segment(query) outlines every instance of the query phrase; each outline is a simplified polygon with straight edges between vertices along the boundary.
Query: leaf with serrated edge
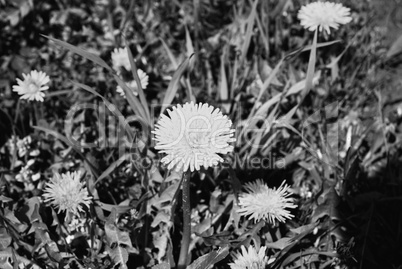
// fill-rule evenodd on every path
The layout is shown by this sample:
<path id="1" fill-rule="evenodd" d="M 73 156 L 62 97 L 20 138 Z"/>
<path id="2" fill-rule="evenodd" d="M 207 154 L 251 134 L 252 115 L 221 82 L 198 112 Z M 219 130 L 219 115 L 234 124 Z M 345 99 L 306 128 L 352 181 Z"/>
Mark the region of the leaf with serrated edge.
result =
<path id="1" fill-rule="evenodd" d="M 118 246 L 116 246 L 116 247 L 112 249 L 113 248 L 107 247 L 106 249 L 112 259 L 115 263 L 116 265 L 120 265 L 120 269 L 126 269 L 128 268 L 126 264 L 128 260 L 128 252 L 125 248 Z"/>
<path id="2" fill-rule="evenodd" d="M 226 246 L 222 248 L 221 248 L 217 251 L 213 251 L 200 257 L 187 267 L 187 269 L 204 269 L 208 268 L 226 257 L 229 253 L 229 248 L 230 247 Z"/>
<path id="3" fill-rule="evenodd" d="M 122 231 L 114 224 L 114 220 L 116 217 L 116 210 L 117 209 L 113 208 L 111 213 L 106 222 L 105 227 L 106 239 L 109 246 L 111 246 L 115 243 L 119 246 L 124 245 L 124 246 L 129 248 L 129 250 L 133 250 L 133 248 L 130 237 L 128 232 L 124 231 Z"/>

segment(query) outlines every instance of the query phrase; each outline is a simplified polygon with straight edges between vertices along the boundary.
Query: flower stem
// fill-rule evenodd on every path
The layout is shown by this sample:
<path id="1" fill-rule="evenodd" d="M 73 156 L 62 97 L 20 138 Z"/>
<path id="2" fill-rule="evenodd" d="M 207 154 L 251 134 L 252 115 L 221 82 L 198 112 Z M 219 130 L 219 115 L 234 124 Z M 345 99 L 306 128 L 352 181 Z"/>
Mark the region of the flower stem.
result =
<path id="1" fill-rule="evenodd" d="M 178 269 L 185 269 L 187 266 L 187 260 L 189 248 L 191 237 L 191 217 L 190 194 L 190 172 L 183 172 L 182 198 L 183 220 L 183 232 L 182 237 L 180 254 L 178 264 Z"/>

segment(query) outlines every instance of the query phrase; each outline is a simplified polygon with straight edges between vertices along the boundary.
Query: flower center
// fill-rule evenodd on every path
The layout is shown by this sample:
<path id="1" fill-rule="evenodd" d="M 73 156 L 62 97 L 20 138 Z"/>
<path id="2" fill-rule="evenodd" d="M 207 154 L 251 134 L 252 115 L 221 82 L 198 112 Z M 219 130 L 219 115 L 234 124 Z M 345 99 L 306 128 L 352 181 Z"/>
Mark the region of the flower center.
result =
<path id="1" fill-rule="evenodd" d="M 28 86 L 29 91 L 32 93 L 38 92 L 40 88 L 41 87 L 34 82 L 31 82 Z"/>
<path id="2" fill-rule="evenodd" d="M 204 148 L 207 147 L 210 141 L 209 136 L 205 133 L 207 132 L 193 132 L 187 134 L 187 141 L 191 148 L 194 149 Z"/>

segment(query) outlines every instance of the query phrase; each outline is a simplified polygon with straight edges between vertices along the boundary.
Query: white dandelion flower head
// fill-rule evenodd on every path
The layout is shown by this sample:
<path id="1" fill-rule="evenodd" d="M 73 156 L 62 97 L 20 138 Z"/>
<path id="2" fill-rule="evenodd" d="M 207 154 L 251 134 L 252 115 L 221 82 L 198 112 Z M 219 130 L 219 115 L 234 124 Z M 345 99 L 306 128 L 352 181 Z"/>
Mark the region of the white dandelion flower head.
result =
<path id="1" fill-rule="evenodd" d="M 199 170 L 201 165 L 205 168 L 216 165 L 224 159 L 217 154 L 225 154 L 233 151 L 233 146 L 229 144 L 235 141 L 234 134 L 235 129 L 231 129 L 233 123 L 219 109 L 203 103 L 195 104 L 193 102 L 173 107 L 172 110 L 167 110 L 168 116 L 162 115 L 156 126 L 154 133 L 156 144 L 155 149 L 167 154 L 161 161 L 163 163 L 167 165 L 169 170 L 175 167 L 176 171 Z"/>
<path id="2" fill-rule="evenodd" d="M 18 79 L 17 80 L 18 85 L 13 85 L 13 91 L 17 92 L 21 96 L 20 99 L 27 99 L 29 102 L 34 100 L 43 102 L 45 94 L 46 93 L 42 92 L 49 89 L 49 87 L 45 85 L 50 82 L 50 78 L 46 73 L 39 71 L 34 70 L 27 74 L 22 74 L 24 80 Z"/>
<path id="3" fill-rule="evenodd" d="M 264 246 L 260 248 L 258 252 L 257 251 L 255 247 L 250 245 L 247 250 L 243 244 L 241 247 L 241 251 L 234 255 L 235 257 L 234 262 L 229 264 L 231 269 L 265 269 L 268 262 L 268 258 L 266 255 L 266 247 Z"/>
<path id="4" fill-rule="evenodd" d="M 127 48 L 126 47 L 124 48 L 115 48 L 111 54 L 112 64 L 114 69 L 119 72 L 121 67 L 128 71 L 132 69 L 131 68 L 130 62 L 128 56 Z"/>
<path id="5" fill-rule="evenodd" d="M 92 199 L 89 195 L 87 190 L 84 185 L 85 184 L 80 181 L 81 171 L 70 173 L 63 174 L 55 173 L 52 179 L 47 184 L 47 186 L 44 191 L 43 197 L 45 198 L 45 202 L 49 203 L 57 208 L 59 213 L 62 211 L 66 211 L 75 215 L 83 211 L 83 205 L 89 208 Z"/>
<path id="6" fill-rule="evenodd" d="M 138 75 L 140 80 L 142 89 L 146 89 L 148 85 L 149 79 L 148 75 L 142 70 L 138 68 L 137 73 Z M 137 89 L 138 90 L 137 84 L 135 80 L 133 80 L 126 83 L 133 91 L 134 95 L 138 95 Z M 124 89 L 118 85 L 116 89 L 116 93 L 117 91 L 121 96 L 125 98 L 126 97 L 125 94 Z"/>
<path id="7" fill-rule="evenodd" d="M 290 219 L 294 216 L 285 208 L 294 208 L 297 206 L 293 203 L 293 199 L 288 196 L 292 195 L 289 191 L 290 186 L 285 184 L 284 180 L 279 188 L 270 188 L 260 179 L 254 182 L 248 183 L 245 186 L 246 192 L 239 195 L 239 209 L 236 211 L 242 216 L 250 216 L 247 218 L 257 221 L 264 220 L 274 224 L 277 219 L 280 222 L 285 222 L 286 219 Z"/>
<path id="8" fill-rule="evenodd" d="M 300 20 L 303 27 L 311 31 L 314 31 L 318 28 L 319 31 L 325 30 L 330 35 L 330 28 L 338 29 L 340 24 L 345 24 L 349 23 L 353 19 L 350 15 L 350 9 L 346 7 L 339 3 L 327 2 L 313 2 L 302 7 L 299 11 L 297 16 Z"/>

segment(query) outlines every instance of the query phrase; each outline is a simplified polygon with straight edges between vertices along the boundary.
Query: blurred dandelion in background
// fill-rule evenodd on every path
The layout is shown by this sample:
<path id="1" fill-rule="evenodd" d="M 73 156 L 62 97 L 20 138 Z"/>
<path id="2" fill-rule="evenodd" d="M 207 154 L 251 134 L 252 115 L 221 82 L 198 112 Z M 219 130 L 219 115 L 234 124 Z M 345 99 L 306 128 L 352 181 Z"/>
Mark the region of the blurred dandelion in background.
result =
<path id="1" fill-rule="evenodd" d="M 346 7 L 339 3 L 325 2 L 313 2 L 302 7 L 299 11 L 297 16 L 300 20 L 303 27 L 311 31 L 314 31 L 318 28 L 319 31 L 325 30 L 330 35 L 330 28 L 338 29 L 340 24 L 345 24 L 349 23 L 352 19 L 350 15 L 350 9 Z"/>
<path id="2" fill-rule="evenodd" d="M 137 71 L 138 76 L 140 80 L 142 89 L 146 89 L 148 85 L 149 78 L 148 76 L 143 70 L 139 69 Z M 133 91 L 134 95 L 138 95 L 137 89 L 138 90 L 137 84 L 135 80 L 133 80 L 126 83 Z M 126 97 L 125 94 L 124 90 L 118 85 L 116 89 L 116 92 L 120 94 L 121 96 L 125 98 Z"/>
<path id="3" fill-rule="evenodd" d="M 286 208 L 294 208 L 297 206 L 293 203 L 293 199 L 288 197 L 292 194 L 289 191 L 290 186 L 286 185 L 284 180 L 278 189 L 274 188 L 270 188 L 260 179 L 254 182 L 246 183 L 245 188 L 248 191 L 239 195 L 239 209 L 236 211 L 242 216 L 250 216 L 247 218 L 257 221 L 263 220 L 268 221 L 273 224 L 278 220 L 280 222 L 285 222 L 285 220 L 294 217 Z"/>
<path id="4" fill-rule="evenodd" d="M 131 68 L 130 62 L 128 56 L 127 48 L 126 47 L 124 48 L 118 48 L 114 49 L 111 55 L 112 63 L 114 69 L 119 73 L 119 72 L 122 67 L 126 70 L 128 71 L 132 69 Z"/>
<path id="5" fill-rule="evenodd" d="M 245 246 L 243 244 L 241 247 L 241 252 L 239 252 L 234 255 L 235 257 L 234 263 L 229 264 L 231 269 L 261 269 L 266 268 L 266 266 L 268 262 L 268 258 L 265 253 L 266 253 L 266 247 L 264 246 L 260 248 L 258 252 L 257 251 L 255 247 L 250 245 L 247 250 Z"/>
<path id="6" fill-rule="evenodd" d="M 18 85 L 13 85 L 13 91 L 17 92 L 21 96 L 20 99 L 26 99 L 29 101 L 34 101 L 34 100 L 42 102 L 44 101 L 45 93 L 42 91 L 48 90 L 50 86 L 44 86 L 50 82 L 50 78 L 46 73 L 39 71 L 34 70 L 27 74 L 22 74 L 24 80 L 18 79 L 17 80 Z"/>
<path id="7" fill-rule="evenodd" d="M 225 154 L 233 151 L 233 146 L 229 144 L 235 141 L 234 134 L 235 129 L 231 129 L 232 123 L 219 109 L 206 104 L 195 104 L 193 102 L 173 107 L 172 110 L 167 110 L 168 116 L 162 115 L 156 126 L 154 133 L 156 144 L 155 149 L 167 154 L 161 161 L 163 163 L 167 165 L 169 170 L 175 167 L 175 171 L 181 171 L 186 172 L 189 168 L 190 171 L 199 170 L 201 166 L 207 168 L 222 162 L 223 158 L 217 154 Z"/>
<path id="8" fill-rule="evenodd" d="M 75 215 L 83 211 L 83 205 L 89 208 L 92 199 L 89 195 L 87 190 L 82 182 L 80 181 L 81 173 L 80 171 L 72 173 L 68 172 L 64 174 L 55 173 L 53 177 L 47 185 L 44 191 L 43 197 L 45 198 L 45 201 L 58 208 L 58 214 L 62 211 L 66 211 Z"/>

